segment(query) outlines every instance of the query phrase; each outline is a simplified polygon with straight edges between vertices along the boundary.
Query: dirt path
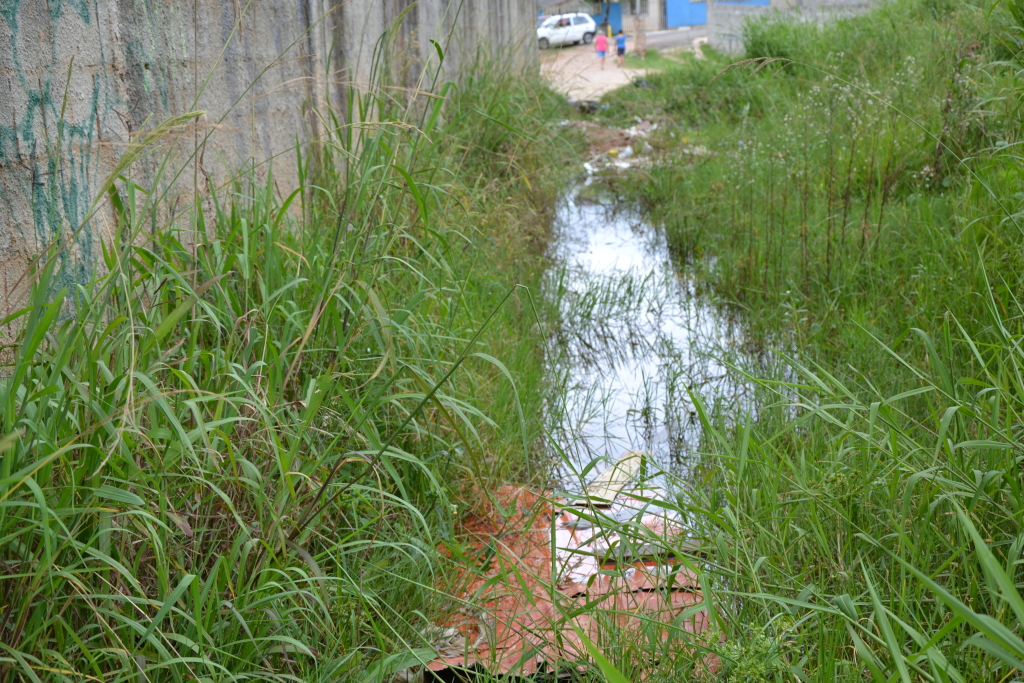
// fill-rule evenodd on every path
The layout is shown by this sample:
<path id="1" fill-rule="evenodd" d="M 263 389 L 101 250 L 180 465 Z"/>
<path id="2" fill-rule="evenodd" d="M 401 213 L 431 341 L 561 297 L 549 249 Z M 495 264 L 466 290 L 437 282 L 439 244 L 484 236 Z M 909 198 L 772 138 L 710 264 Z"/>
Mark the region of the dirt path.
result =
<path id="1" fill-rule="evenodd" d="M 553 89 L 566 95 L 569 100 L 599 99 L 604 93 L 630 83 L 634 77 L 646 75 L 647 70 L 642 69 L 638 70 L 618 67 L 613 57 L 606 58 L 605 67 L 603 71 L 592 45 L 550 49 L 541 52 L 541 72 Z"/>

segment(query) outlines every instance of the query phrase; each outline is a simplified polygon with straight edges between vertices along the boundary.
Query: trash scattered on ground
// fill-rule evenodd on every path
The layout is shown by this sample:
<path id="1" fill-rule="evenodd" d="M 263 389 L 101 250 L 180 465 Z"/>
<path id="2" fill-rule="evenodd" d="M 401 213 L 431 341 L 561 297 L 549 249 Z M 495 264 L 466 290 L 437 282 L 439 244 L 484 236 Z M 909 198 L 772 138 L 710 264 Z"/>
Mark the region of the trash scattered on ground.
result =
<path id="1" fill-rule="evenodd" d="M 588 131 L 603 130 L 603 128 L 600 124 L 593 120 L 587 119 L 566 119 L 556 123 L 555 125 L 561 128 L 572 128 L 583 131 Z"/>
<path id="2" fill-rule="evenodd" d="M 657 123 L 642 119 L 639 117 L 634 117 L 635 125 L 626 130 L 626 134 L 631 137 L 646 137 L 659 128 Z"/>
<path id="3" fill-rule="evenodd" d="M 643 453 L 636 451 L 628 451 L 623 457 L 606 469 L 587 485 L 585 495 L 574 502 L 575 506 L 604 508 L 610 507 L 626 487 L 639 480 L 643 458 Z"/>
<path id="4" fill-rule="evenodd" d="M 578 101 L 569 101 L 568 104 L 579 111 L 584 114 L 595 114 L 607 107 L 596 100 L 580 100 Z"/>
<path id="5" fill-rule="evenodd" d="M 574 500 L 516 487 L 498 488 L 482 510 L 463 519 L 462 530 L 468 537 L 468 548 L 449 549 L 450 556 L 462 566 L 455 586 L 444 586 L 467 606 L 438 627 L 432 640 L 438 656 L 425 667 L 432 672 L 459 671 L 481 667 L 491 674 L 531 675 L 561 662 L 589 661 L 587 641 L 599 642 L 609 627 L 636 635 L 646 623 L 662 622 L 666 639 L 673 628 L 700 635 L 710 627 L 706 611 L 699 609 L 703 599 L 694 563 L 698 561 L 677 516 L 650 502 L 659 492 L 638 488 L 637 477 L 643 455 L 632 451 L 588 487 L 586 496 Z M 709 671 L 717 670 L 718 660 L 705 659 Z M 624 523 L 630 531 L 627 538 L 618 533 Z"/>
<path id="6" fill-rule="evenodd" d="M 650 165 L 653 161 L 650 157 L 656 151 L 647 139 L 658 127 L 658 123 L 634 117 L 635 124 L 625 129 L 606 128 L 587 130 L 590 145 L 591 157 L 583 166 L 589 175 L 605 170 L 622 170 L 640 166 Z"/>
<path id="7" fill-rule="evenodd" d="M 617 171 L 654 166 L 656 147 L 650 143 L 650 138 L 655 131 L 659 130 L 659 122 L 643 119 L 638 116 L 633 118 L 634 124 L 626 128 L 614 128 L 601 126 L 597 121 L 582 119 L 566 119 L 555 124 L 561 128 L 574 128 L 584 133 L 589 143 L 590 158 L 584 163 L 584 169 L 589 176 L 606 171 Z M 713 156 L 713 152 L 704 146 L 684 144 L 673 148 L 676 154 L 696 159 Z M 675 131 L 668 131 L 669 137 L 676 138 Z M 683 142 L 688 143 L 689 137 L 684 137 Z"/>
<path id="8" fill-rule="evenodd" d="M 714 155 L 714 152 L 704 146 L 698 145 L 686 145 L 679 148 L 679 151 L 684 154 L 697 157 L 709 157 Z"/>

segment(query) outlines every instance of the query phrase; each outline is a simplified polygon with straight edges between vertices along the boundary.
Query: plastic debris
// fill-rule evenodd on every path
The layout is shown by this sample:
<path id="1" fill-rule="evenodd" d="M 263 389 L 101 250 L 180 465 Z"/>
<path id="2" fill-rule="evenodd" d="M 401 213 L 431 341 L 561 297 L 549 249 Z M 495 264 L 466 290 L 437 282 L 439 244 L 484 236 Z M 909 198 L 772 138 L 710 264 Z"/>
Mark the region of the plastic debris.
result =
<path id="1" fill-rule="evenodd" d="M 599 101 L 593 100 L 582 100 L 578 101 L 569 101 L 568 104 L 577 109 L 580 113 L 587 114 L 597 113 L 605 108 Z"/>
<path id="2" fill-rule="evenodd" d="M 642 451 L 628 451 L 625 455 L 596 477 L 586 488 L 586 496 L 577 501 L 576 505 L 609 507 L 627 485 L 636 481 L 640 471 L 644 456 Z"/>
<path id="3" fill-rule="evenodd" d="M 682 620 L 680 614 L 703 600 L 693 562 L 699 561 L 677 516 L 648 502 L 659 492 L 636 488 L 643 455 L 632 451 L 594 480 L 578 502 L 520 487 L 503 487 L 494 492 L 482 509 L 462 521 L 465 543 L 449 556 L 460 565 L 455 585 L 441 587 L 468 605 L 437 628 L 437 657 L 425 667 L 431 672 L 483 669 L 492 674 L 531 675 L 558 662 L 579 662 L 590 658 L 580 633 L 598 643 L 600 630 L 610 623 L 629 633 L 655 620 L 665 624 L 665 638 L 673 627 L 698 635 L 710 627 L 706 611 L 699 610 Z M 718 660 L 711 657 L 702 660 L 710 672 L 717 670 Z M 629 522 L 629 538 L 619 536 L 621 523 Z"/>

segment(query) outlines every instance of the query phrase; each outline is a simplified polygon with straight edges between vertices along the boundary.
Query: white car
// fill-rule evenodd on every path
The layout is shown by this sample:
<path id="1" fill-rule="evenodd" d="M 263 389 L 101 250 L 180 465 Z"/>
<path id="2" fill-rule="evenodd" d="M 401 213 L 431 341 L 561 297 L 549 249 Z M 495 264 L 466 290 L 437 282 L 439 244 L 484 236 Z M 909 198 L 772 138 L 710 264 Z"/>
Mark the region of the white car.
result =
<path id="1" fill-rule="evenodd" d="M 537 36 L 540 49 L 546 49 L 551 46 L 568 44 L 591 43 L 597 31 L 597 24 L 590 15 L 583 13 L 573 13 L 548 17 L 537 29 Z"/>

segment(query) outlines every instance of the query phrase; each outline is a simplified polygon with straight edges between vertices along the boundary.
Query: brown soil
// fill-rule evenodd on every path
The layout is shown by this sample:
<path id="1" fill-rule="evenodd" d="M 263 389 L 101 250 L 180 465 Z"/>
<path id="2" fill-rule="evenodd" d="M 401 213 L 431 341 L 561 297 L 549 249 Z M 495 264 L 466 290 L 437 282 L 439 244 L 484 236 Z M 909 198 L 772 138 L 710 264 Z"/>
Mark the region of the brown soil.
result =
<path id="1" fill-rule="evenodd" d="M 552 545 L 558 522 L 570 514 L 556 500 L 525 488 L 501 487 L 494 492 L 494 499 L 464 520 L 460 528 L 466 544 L 451 560 L 462 563 L 455 584 L 440 587 L 463 600 L 463 608 L 443 625 L 458 633 L 458 647 L 431 662 L 427 668 L 434 671 L 481 666 L 496 674 L 531 675 L 546 663 L 589 659 L 585 638 L 599 642 L 602 624 L 612 624 L 626 632 L 640 633 L 645 623 L 662 621 L 667 639 L 670 624 L 696 635 L 709 628 L 708 614 L 703 610 L 684 620 L 678 618 L 683 611 L 703 601 L 696 574 L 677 566 L 674 583 L 645 562 L 605 565 L 605 571 L 584 583 L 561 581 L 553 573 Z M 713 656 L 701 659 L 708 673 L 718 670 L 719 662 Z"/>
<path id="2" fill-rule="evenodd" d="M 595 128 L 587 131 L 588 149 L 589 153 L 594 156 L 608 152 L 611 149 L 622 149 L 631 144 L 631 139 L 624 130 L 611 128 Z"/>

